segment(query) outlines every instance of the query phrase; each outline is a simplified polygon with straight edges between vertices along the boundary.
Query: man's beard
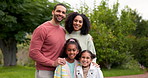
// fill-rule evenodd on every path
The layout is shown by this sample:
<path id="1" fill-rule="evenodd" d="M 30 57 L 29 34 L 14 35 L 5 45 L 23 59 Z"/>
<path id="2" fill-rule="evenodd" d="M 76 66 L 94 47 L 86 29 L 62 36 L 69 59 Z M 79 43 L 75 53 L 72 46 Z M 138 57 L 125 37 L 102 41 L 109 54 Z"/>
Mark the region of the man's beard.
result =
<path id="1" fill-rule="evenodd" d="M 62 20 L 58 19 L 58 15 L 54 15 L 55 22 L 56 22 L 60 23 L 63 19 L 64 18 L 60 19 Z"/>

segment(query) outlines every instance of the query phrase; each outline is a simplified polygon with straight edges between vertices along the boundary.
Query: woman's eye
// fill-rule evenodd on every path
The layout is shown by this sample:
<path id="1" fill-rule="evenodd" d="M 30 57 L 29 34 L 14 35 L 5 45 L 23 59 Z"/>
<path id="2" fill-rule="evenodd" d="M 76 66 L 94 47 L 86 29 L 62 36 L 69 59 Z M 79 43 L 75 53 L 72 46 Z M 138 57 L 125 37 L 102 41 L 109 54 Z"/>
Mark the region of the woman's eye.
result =
<path id="1" fill-rule="evenodd" d="M 79 23 L 82 23 L 82 21 L 79 21 Z"/>
<path id="2" fill-rule="evenodd" d="M 73 20 L 76 22 L 77 22 L 77 20 Z"/>

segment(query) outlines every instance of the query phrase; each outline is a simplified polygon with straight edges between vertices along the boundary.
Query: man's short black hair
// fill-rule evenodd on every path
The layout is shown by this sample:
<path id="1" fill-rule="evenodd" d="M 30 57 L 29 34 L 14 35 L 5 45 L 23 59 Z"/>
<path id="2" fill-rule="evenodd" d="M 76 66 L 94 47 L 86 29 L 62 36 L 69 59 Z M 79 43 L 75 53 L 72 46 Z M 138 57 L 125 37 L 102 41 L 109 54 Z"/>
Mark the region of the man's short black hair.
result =
<path id="1" fill-rule="evenodd" d="M 65 7 L 66 9 L 66 6 L 64 4 L 60 3 L 58 5 L 57 3 L 54 7 L 54 11 L 56 8 L 56 7 L 60 5 Z"/>

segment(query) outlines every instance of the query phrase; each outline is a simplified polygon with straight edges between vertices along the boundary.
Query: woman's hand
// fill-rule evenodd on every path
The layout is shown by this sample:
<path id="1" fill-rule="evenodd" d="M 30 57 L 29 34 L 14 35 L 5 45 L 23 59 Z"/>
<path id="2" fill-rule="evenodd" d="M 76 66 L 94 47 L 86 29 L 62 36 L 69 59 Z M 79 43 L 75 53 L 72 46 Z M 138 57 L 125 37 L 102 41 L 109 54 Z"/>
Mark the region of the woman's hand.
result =
<path id="1" fill-rule="evenodd" d="M 100 68 L 100 65 L 94 62 L 92 62 L 93 66 L 98 67 L 96 68 Z"/>

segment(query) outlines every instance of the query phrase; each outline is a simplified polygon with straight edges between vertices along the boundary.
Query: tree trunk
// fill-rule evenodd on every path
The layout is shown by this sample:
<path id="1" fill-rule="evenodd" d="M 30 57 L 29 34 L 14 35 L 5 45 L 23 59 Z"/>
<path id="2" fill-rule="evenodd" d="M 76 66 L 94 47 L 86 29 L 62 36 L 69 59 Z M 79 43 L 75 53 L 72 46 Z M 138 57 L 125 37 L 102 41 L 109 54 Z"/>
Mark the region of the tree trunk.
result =
<path id="1" fill-rule="evenodd" d="M 16 54 L 17 50 L 16 43 L 17 43 L 15 39 L 16 38 L 10 38 L 6 40 L 2 39 L 0 39 L 0 49 L 1 49 L 3 54 L 4 66 L 12 66 L 16 65 L 16 60 L 17 62 L 16 58 Z"/>

